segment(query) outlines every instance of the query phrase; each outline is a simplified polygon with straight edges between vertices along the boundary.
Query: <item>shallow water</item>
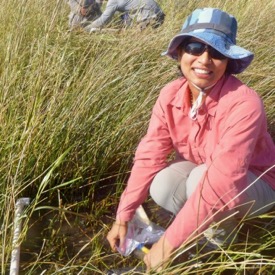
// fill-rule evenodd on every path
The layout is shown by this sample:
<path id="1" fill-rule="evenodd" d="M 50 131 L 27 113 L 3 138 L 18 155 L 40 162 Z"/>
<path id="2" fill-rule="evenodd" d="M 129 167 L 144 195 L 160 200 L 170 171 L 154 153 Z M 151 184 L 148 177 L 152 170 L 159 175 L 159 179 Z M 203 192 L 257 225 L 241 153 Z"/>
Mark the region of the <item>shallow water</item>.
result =
<path id="1" fill-rule="evenodd" d="M 25 240 L 21 243 L 20 266 L 20 274 L 27 274 L 31 267 L 35 265 L 35 270 L 33 274 L 39 274 L 52 269 L 52 266 L 56 266 L 55 270 L 73 260 L 72 264 L 78 263 L 80 265 L 88 261 L 93 251 L 93 238 L 96 234 L 97 226 L 93 227 L 93 224 L 86 219 L 78 216 L 65 214 L 65 216 L 50 210 L 49 212 L 37 213 L 31 217 L 28 223 L 28 227 Z M 102 237 L 100 249 L 106 245 L 105 236 Z M 87 215 L 83 212 L 83 216 Z M 97 238 L 99 241 L 100 237 Z"/>

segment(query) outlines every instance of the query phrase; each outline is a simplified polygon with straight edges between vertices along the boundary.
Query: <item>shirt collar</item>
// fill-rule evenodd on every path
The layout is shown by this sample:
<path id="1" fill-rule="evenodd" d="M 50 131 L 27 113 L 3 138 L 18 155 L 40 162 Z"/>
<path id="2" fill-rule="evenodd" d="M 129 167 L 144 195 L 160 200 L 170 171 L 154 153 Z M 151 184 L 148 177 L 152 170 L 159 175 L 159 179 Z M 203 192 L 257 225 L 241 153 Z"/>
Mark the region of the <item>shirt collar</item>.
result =
<path id="1" fill-rule="evenodd" d="M 190 105 L 190 99 L 189 88 L 188 83 L 185 78 L 183 78 L 178 81 L 182 81 L 182 84 L 179 89 L 174 98 L 171 102 L 171 105 L 175 106 L 177 108 L 182 109 L 187 116 L 191 106 Z M 204 107 L 206 107 L 207 113 L 212 116 L 215 116 L 216 111 L 218 102 L 221 92 L 221 90 L 227 78 L 228 77 L 224 75 L 217 83 L 213 88 L 209 94 L 207 96 L 205 102 Z"/>
<path id="2" fill-rule="evenodd" d="M 182 82 L 180 87 L 174 98 L 171 102 L 171 105 L 175 106 L 176 108 L 181 109 L 185 112 L 184 113 L 188 114 L 188 109 L 191 107 L 188 104 L 189 101 L 190 103 L 190 95 L 188 94 L 189 90 L 188 83 L 185 78 L 181 78 L 180 81 Z"/>

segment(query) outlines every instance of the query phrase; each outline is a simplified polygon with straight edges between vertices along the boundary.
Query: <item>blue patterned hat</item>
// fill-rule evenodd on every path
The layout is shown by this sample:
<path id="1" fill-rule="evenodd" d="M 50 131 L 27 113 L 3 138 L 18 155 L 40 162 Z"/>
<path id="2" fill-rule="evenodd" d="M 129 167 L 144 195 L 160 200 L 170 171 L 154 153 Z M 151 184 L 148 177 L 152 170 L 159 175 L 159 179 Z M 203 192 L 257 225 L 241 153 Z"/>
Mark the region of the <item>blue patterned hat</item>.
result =
<path id="1" fill-rule="evenodd" d="M 229 58 L 227 72 L 234 74 L 240 73 L 246 69 L 252 61 L 254 56 L 253 53 L 243 48 L 236 45 L 237 23 L 235 17 L 221 10 L 212 8 L 204 8 L 200 9 L 197 9 L 189 15 L 184 23 L 180 33 L 171 40 L 167 50 L 163 55 L 167 55 L 172 58 L 178 60 L 178 53 L 177 48 L 183 41 L 191 37 L 199 39 L 214 48 L 225 56 Z"/>

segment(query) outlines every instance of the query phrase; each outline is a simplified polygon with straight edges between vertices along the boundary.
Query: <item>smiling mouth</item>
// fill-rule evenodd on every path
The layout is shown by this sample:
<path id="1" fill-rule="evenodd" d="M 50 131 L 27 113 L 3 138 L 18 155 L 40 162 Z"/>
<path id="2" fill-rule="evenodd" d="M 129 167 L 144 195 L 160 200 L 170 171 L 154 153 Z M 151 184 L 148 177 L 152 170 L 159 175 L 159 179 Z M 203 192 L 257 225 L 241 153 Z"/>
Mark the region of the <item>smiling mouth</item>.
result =
<path id="1" fill-rule="evenodd" d="M 207 75 L 211 74 L 211 71 L 203 69 L 195 68 L 194 71 L 199 74 L 202 74 Z"/>

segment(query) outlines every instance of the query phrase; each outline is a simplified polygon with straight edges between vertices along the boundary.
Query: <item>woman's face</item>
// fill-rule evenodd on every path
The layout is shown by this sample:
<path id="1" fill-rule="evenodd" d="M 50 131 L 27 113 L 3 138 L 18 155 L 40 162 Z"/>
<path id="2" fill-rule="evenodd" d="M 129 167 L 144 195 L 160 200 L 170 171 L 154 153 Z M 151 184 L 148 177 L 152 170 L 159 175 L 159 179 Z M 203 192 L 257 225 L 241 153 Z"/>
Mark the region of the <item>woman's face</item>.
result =
<path id="1" fill-rule="evenodd" d="M 183 74 L 189 83 L 190 84 L 194 83 L 194 84 L 203 89 L 216 83 L 225 73 L 228 62 L 228 58 L 220 59 L 213 58 L 207 49 L 200 55 L 196 56 L 188 53 L 183 50 L 180 47 L 179 52 L 179 60 L 181 69 Z M 206 44 L 200 40 L 194 38 L 190 38 L 189 42 L 199 42 Z"/>

